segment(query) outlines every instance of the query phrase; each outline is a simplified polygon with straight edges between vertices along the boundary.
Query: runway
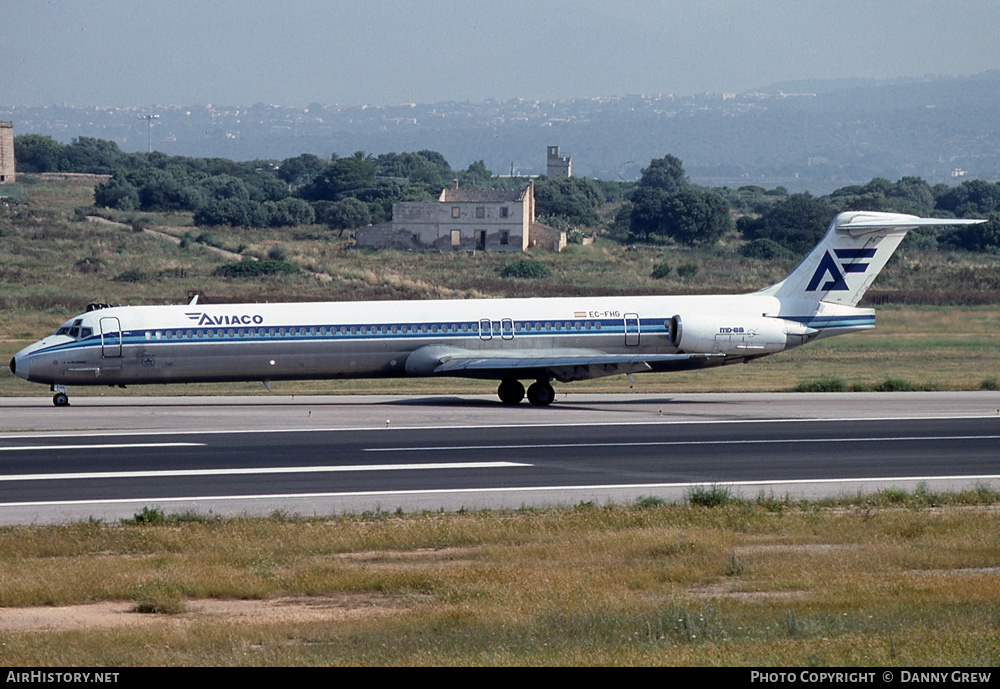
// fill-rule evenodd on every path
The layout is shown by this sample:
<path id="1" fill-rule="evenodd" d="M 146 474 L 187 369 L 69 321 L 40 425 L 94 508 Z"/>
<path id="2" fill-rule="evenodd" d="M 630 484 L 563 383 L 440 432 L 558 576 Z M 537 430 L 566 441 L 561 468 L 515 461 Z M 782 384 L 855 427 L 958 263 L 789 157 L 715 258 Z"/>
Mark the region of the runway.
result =
<path id="1" fill-rule="evenodd" d="M 45 523 L 87 518 L 126 519 L 145 507 L 216 514 L 266 514 L 276 510 L 311 516 L 375 510 L 450 510 L 632 501 L 643 495 L 681 501 L 694 487 L 719 486 L 744 496 L 802 497 L 859 493 L 888 488 L 947 490 L 985 485 L 1000 488 L 1000 392 L 951 393 L 727 394 L 662 396 L 569 395 L 550 408 L 506 407 L 484 397 L 419 397 L 75 398 L 71 408 L 55 409 L 46 400 L 0 399 L 0 523 Z"/>

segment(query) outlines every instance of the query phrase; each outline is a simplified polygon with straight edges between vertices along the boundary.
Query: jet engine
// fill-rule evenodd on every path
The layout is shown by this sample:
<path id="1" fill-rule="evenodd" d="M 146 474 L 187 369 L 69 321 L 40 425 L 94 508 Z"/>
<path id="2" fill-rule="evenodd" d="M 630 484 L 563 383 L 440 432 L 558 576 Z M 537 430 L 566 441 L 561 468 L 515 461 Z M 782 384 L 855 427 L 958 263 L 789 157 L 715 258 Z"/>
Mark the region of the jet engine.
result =
<path id="1" fill-rule="evenodd" d="M 721 353 L 734 356 L 753 356 L 773 353 L 804 344 L 818 331 L 795 322 L 779 318 L 709 315 L 688 315 L 683 317 L 679 314 L 672 317 L 669 322 L 669 337 L 671 344 L 683 353 Z"/>

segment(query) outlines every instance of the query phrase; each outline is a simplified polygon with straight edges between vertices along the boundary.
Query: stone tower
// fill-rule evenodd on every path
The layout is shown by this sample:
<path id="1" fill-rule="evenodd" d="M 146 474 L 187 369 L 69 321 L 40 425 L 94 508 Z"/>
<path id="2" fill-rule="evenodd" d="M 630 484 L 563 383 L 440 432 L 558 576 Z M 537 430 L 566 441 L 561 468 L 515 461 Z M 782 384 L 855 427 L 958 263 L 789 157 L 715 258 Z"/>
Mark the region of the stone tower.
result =
<path id="1" fill-rule="evenodd" d="M 0 122 L 0 184 L 15 183 L 15 168 L 14 147 L 13 122 Z"/>
<path id="2" fill-rule="evenodd" d="M 562 177 L 567 178 L 571 177 L 571 156 L 561 156 L 559 146 L 547 146 L 547 177 Z"/>

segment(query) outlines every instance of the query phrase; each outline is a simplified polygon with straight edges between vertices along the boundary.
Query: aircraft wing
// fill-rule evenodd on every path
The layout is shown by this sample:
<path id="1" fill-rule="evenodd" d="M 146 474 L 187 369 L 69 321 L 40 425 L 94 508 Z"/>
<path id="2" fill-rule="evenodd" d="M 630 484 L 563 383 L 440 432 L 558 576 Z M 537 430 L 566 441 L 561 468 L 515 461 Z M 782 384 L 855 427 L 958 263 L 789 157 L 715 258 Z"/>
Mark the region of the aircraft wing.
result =
<path id="1" fill-rule="evenodd" d="M 482 352 L 452 348 L 431 347 L 416 351 L 406 363 L 407 372 L 442 375 L 466 375 L 470 377 L 495 377 L 505 372 L 514 372 L 524 377 L 549 376 L 562 382 L 649 371 L 656 369 L 681 369 L 696 368 L 723 354 L 611 354 L 596 350 L 517 350 Z"/>

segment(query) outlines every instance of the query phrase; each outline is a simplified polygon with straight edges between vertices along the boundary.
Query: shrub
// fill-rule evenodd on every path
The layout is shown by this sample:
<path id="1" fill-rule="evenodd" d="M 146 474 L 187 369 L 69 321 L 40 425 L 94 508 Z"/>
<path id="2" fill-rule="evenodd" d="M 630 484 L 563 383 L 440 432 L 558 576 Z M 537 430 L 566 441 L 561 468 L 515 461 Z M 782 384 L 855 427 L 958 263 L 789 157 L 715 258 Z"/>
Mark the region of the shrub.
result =
<path id="1" fill-rule="evenodd" d="M 698 273 L 699 269 L 698 265 L 693 263 L 685 263 L 678 266 L 677 271 L 678 276 L 685 279 L 694 277 Z"/>
<path id="2" fill-rule="evenodd" d="M 528 259 L 521 259 L 507 266 L 501 270 L 500 276 L 504 278 L 523 278 L 527 279 L 544 278 L 551 275 L 550 269 L 544 265 L 535 261 Z"/>
<path id="3" fill-rule="evenodd" d="M 209 246 L 217 247 L 219 246 L 219 242 L 211 232 L 206 231 L 199 234 L 194 240 L 195 242 Z"/>
<path id="4" fill-rule="evenodd" d="M 699 487 L 691 489 L 687 495 L 687 502 L 693 506 L 714 507 L 723 506 L 733 501 L 734 499 L 730 490 L 723 486 L 713 485 L 709 487 Z"/>
<path id="5" fill-rule="evenodd" d="M 102 259 L 93 257 L 85 257 L 85 258 L 78 260 L 75 264 L 76 269 L 82 274 L 91 274 L 103 271 L 105 267 L 105 263 Z"/>
<path id="6" fill-rule="evenodd" d="M 795 254 L 771 239 L 765 238 L 758 238 L 749 243 L 742 246 L 739 250 L 740 255 L 746 258 L 767 260 L 780 259 L 789 259 L 796 258 Z"/>
<path id="7" fill-rule="evenodd" d="M 267 275 L 296 274 L 301 273 L 301 269 L 294 265 L 285 261 L 269 260 L 256 261 L 252 260 L 246 260 L 238 262 L 220 265 L 213 271 L 213 275 L 230 278 L 242 278 L 263 276 Z"/>
<path id="8" fill-rule="evenodd" d="M 135 269 L 131 269 L 122 272 L 113 278 L 113 280 L 118 282 L 139 283 L 147 280 L 149 276 L 143 271 Z"/>
<path id="9" fill-rule="evenodd" d="M 847 386 L 844 380 L 836 377 L 823 377 L 814 380 L 801 382 L 793 388 L 793 392 L 843 392 L 847 390 Z"/>
<path id="10" fill-rule="evenodd" d="M 145 505 L 141 511 L 134 514 L 132 522 L 136 524 L 162 524 L 166 523 L 167 519 L 166 515 L 162 509 L 155 507 L 151 508 Z"/>
<path id="11" fill-rule="evenodd" d="M 671 275 L 673 268 L 668 262 L 661 262 L 654 265 L 651 277 L 655 279 L 665 279 Z"/>
<path id="12" fill-rule="evenodd" d="M 643 496 L 645 495 L 637 497 L 635 501 L 635 506 L 641 508 L 649 508 L 660 507 L 666 504 L 663 498 L 656 496 Z"/>
<path id="13" fill-rule="evenodd" d="M 922 387 L 901 379 L 888 378 L 873 387 L 873 390 L 879 392 L 900 392 L 925 390 L 927 387 Z"/>

